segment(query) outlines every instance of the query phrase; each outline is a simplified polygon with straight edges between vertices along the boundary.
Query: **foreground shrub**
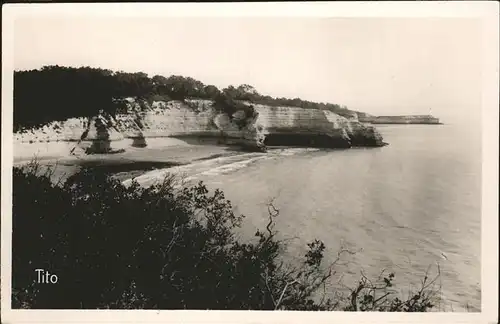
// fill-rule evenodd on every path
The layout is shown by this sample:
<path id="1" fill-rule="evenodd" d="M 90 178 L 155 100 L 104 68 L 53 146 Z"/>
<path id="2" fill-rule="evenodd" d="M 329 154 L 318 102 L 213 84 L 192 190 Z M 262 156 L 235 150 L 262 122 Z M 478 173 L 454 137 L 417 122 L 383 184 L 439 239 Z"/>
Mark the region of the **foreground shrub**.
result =
<path id="1" fill-rule="evenodd" d="M 286 245 L 275 237 L 274 219 L 280 212 L 269 204 L 269 222 L 265 230 L 256 232 L 254 241 L 243 242 L 235 237 L 235 230 L 241 223 L 243 216 L 235 215 L 231 204 L 220 190 L 210 193 L 202 182 L 194 186 L 178 186 L 174 177 L 167 177 L 163 183 L 149 188 L 140 188 L 136 182 L 128 188 L 99 170 L 84 169 L 70 178 L 63 184 L 53 184 L 50 179 L 51 174 L 41 174 L 36 166 L 25 169 L 13 168 L 13 308 L 35 308 L 84 309 L 101 308 L 124 309 L 184 309 L 335 310 L 425 311 L 433 306 L 433 294 L 429 284 L 408 300 L 390 299 L 393 274 L 383 279 L 384 287 L 363 279 L 344 300 L 340 297 L 333 300 L 322 294 L 340 256 L 330 265 L 323 264 L 324 244 L 317 240 L 311 242 L 301 263 L 293 265 L 281 260 Z M 59 276 L 58 284 L 35 284 L 37 268 L 44 269 Z M 388 291 L 379 297 L 381 291 Z"/>

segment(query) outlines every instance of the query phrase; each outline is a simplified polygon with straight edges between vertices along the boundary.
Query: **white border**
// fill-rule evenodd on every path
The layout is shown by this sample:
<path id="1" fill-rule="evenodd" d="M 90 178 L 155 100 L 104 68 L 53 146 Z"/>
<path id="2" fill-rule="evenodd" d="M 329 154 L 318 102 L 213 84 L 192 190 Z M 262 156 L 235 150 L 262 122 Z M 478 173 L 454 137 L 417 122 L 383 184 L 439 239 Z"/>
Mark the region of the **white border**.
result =
<path id="1" fill-rule="evenodd" d="M 384 2 L 250 3 L 211 4 L 206 3 L 158 4 L 6 4 L 2 8 L 2 182 L 1 273 L 1 317 L 4 323 L 31 322 L 68 323 L 83 322 L 99 322 L 226 323 L 302 323 L 308 321 L 315 323 L 350 322 L 367 323 L 497 323 L 498 287 L 498 137 L 499 81 L 499 31 L 498 27 L 499 5 L 496 1 L 479 2 L 473 1 L 449 2 L 437 1 L 433 2 Z M 383 313 L 307 312 L 223 311 L 58 311 L 10 310 L 11 293 L 11 207 L 12 124 L 13 20 L 20 15 L 61 15 L 129 17 L 218 16 L 262 17 L 266 16 L 297 17 L 473 17 L 481 19 L 483 23 L 482 54 L 483 89 L 482 104 L 483 121 L 482 230 L 482 312 L 471 314 L 457 313 L 387 314 Z"/>

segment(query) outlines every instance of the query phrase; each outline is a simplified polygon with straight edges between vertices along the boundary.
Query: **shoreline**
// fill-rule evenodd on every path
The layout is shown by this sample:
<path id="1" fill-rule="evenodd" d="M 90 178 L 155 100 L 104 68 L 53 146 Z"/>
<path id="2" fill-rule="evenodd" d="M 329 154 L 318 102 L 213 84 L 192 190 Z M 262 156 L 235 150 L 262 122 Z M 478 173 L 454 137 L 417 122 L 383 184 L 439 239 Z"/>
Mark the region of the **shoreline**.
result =
<path id="1" fill-rule="evenodd" d="M 268 146 L 268 152 L 252 152 L 240 146 L 227 144 L 220 144 L 214 139 L 205 139 L 201 141 L 195 138 L 187 138 L 182 140 L 169 138 L 176 141 L 172 144 L 164 139 L 144 148 L 130 148 L 126 151 L 109 154 L 93 154 L 77 156 L 71 155 L 44 155 L 37 157 L 35 153 L 31 158 L 24 156 L 14 156 L 13 167 L 19 167 L 26 166 L 35 161 L 40 165 L 39 173 L 42 174 L 52 167 L 51 179 L 55 182 L 63 182 L 83 168 L 86 167 L 109 174 L 114 178 L 122 182 L 141 176 L 151 171 L 168 169 L 187 166 L 212 161 L 222 158 L 242 156 L 249 154 L 272 154 L 271 152 L 276 150 L 297 149 L 305 149 L 331 151 L 340 151 L 360 148 L 319 148 L 304 146 Z"/>
<path id="2" fill-rule="evenodd" d="M 223 143 L 220 138 L 211 136 L 183 135 L 185 136 L 166 136 L 148 137 L 148 145 L 144 147 L 128 146 L 126 150 L 111 153 L 83 154 L 74 155 L 70 153 L 74 150 L 75 141 L 61 141 L 22 143 L 14 147 L 13 167 L 17 167 L 29 164 L 34 161 L 38 162 L 41 167 L 39 172 L 42 173 L 52 167 L 51 179 L 57 182 L 62 182 L 85 167 L 104 172 L 112 176 L 122 182 L 142 175 L 151 171 L 191 165 L 197 162 L 202 162 L 251 153 L 266 153 L 248 149 L 245 145 L 238 145 L 230 141 Z M 268 145 L 267 149 L 307 148 L 316 149 L 321 148 L 304 145 Z M 338 148 L 322 148 L 328 150 L 338 150 L 353 149 L 340 147 Z M 131 141 L 129 137 L 124 141 Z"/>
<path id="3" fill-rule="evenodd" d="M 376 125 L 444 125 L 444 123 L 440 122 L 435 123 L 429 122 L 412 122 L 408 123 L 402 122 L 366 122 L 367 124 Z"/>
<path id="4" fill-rule="evenodd" d="M 20 167 L 28 165 L 34 161 L 39 162 L 42 173 L 50 167 L 54 169 L 53 180 L 58 181 L 64 180 L 85 167 L 89 167 L 109 174 L 121 181 L 133 178 L 152 170 L 173 168 L 172 167 L 188 165 L 197 162 L 213 160 L 218 158 L 241 155 L 249 152 L 233 146 L 227 146 L 211 144 L 201 144 L 195 145 L 186 143 L 185 145 L 143 148 L 137 149 L 130 149 L 124 152 L 112 154 L 96 154 L 80 156 L 47 156 L 37 157 L 34 155 L 31 159 L 20 157 L 14 157 L 13 167 Z"/>

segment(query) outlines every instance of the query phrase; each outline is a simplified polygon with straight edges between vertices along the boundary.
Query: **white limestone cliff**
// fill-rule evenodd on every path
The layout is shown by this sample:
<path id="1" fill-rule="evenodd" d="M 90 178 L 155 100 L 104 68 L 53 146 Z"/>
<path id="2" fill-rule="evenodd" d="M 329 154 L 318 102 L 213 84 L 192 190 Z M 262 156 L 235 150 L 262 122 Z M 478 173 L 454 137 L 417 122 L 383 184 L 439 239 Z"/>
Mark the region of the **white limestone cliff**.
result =
<path id="1" fill-rule="evenodd" d="M 355 118 L 346 118 L 329 111 L 291 107 L 272 107 L 260 104 L 244 103 L 254 108 L 255 116 L 247 116 L 245 111 L 239 110 L 231 116 L 216 110 L 209 100 L 164 101 L 154 102 L 150 105 L 143 103 L 139 104 L 133 99 L 127 98 L 127 111 L 114 117 L 101 115 L 91 118 L 72 118 L 65 121 L 56 121 L 39 128 L 14 134 L 14 156 L 24 156 L 36 152 L 50 156 L 78 154 L 111 153 L 122 151 L 130 147 L 147 147 L 150 140 L 161 138 L 175 138 L 179 139 L 198 138 L 201 144 L 203 138 L 217 139 L 220 144 L 239 145 L 258 150 L 262 149 L 267 145 L 294 145 L 347 148 L 353 146 L 381 146 L 385 145 L 379 132 L 372 126 L 361 123 Z"/>

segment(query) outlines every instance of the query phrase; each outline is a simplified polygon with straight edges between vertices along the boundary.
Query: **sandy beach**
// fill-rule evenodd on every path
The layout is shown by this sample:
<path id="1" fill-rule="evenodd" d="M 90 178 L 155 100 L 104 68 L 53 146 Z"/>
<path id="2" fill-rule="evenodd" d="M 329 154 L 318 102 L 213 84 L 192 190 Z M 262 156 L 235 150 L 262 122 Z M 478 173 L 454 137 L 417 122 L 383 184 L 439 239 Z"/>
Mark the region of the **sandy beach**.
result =
<path id="1" fill-rule="evenodd" d="M 97 154 L 77 156 L 53 157 L 37 157 L 36 160 L 42 165 L 41 172 L 44 172 L 49 167 L 55 168 L 52 177 L 55 181 L 63 180 L 79 171 L 83 167 L 92 167 L 109 173 L 121 181 L 135 177 L 149 171 L 157 169 L 163 169 L 176 166 L 186 165 L 195 162 L 243 154 L 246 152 L 234 146 L 224 146 L 211 144 L 199 145 L 183 144 L 185 145 L 167 146 L 157 146 L 142 148 L 129 148 L 126 152 L 111 154 Z M 14 166 L 19 166 L 29 164 L 34 159 L 22 158 L 14 158 Z"/>

